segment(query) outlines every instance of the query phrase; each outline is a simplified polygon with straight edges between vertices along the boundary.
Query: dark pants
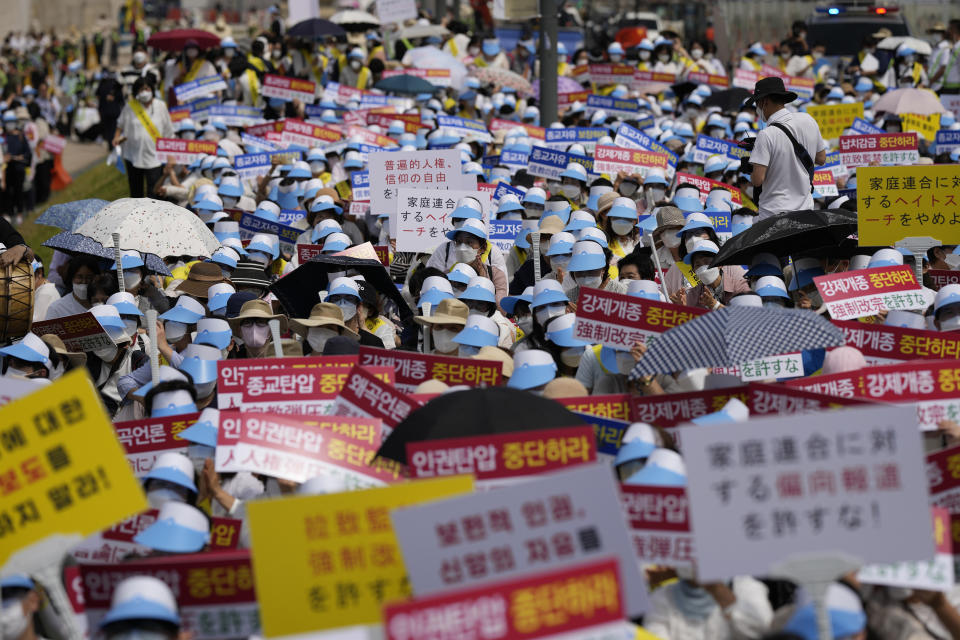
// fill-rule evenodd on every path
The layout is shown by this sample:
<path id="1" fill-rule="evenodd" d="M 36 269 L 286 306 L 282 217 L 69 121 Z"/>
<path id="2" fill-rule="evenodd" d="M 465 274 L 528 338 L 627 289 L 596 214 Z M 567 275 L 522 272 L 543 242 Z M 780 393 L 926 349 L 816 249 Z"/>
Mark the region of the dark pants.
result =
<path id="1" fill-rule="evenodd" d="M 49 197 L 52 178 L 52 170 L 54 161 L 50 159 L 36 165 L 36 170 L 34 180 L 34 184 L 35 200 L 37 204 L 45 202 Z"/>
<path id="2" fill-rule="evenodd" d="M 126 171 L 128 179 L 130 193 L 130 197 L 137 198 L 147 197 L 151 195 L 153 189 L 159 180 L 162 174 L 162 165 L 154 168 L 146 169 L 135 168 L 130 161 L 125 160 Z"/>
<path id="3" fill-rule="evenodd" d="M 26 209 L 26 195 L 24 192 L 24 187 L 26 167 L 23 163 L 12 161 L 7 164 L 5 176 L 6 182 L 6 199 L 10 212 L 15 213 L 24 213 Z"/>

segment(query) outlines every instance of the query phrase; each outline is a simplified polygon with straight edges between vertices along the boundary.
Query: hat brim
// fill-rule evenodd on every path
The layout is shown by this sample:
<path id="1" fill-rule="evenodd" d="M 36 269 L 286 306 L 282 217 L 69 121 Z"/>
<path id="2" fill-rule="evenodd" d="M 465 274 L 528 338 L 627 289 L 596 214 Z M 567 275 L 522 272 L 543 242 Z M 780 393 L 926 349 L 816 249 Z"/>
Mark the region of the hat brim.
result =
<path id="1" fill-rule="evenodd" d="M 758 94 L 754 94 L 747 98 L 743 105 L 747 107 L 754 107 L 757 100 L 767 97 L 777 96 L 785 99 L 785 104 L 795 101 L 798 97 L 797 93 L 790 91 L 778 92 L 780 91 L 770 91 L 768 92 L 762 92 Z"/>
<path id="2" fill-rule="evenodd" d="M 421 326 L 438 324 L 455 324 L 461 326 L 466 326 L 466 319 L 461 317 L 447 314 L 436 314 L 431 316 L 415 316 L 414 321 Z"/>
<path id="3" fill-rule="evenodd" d="M 177 285 L 174 290 L 182 292 L 195 298 L 208 299 L 208 289 L 213 285 L 222 283 L 231 284 L 231 282 L 223 278 L 216 280 L 203 281 L 199 280 L 192 280 L 188 278 Z"/>
<path id="4" fill-rule="evenodd" d="M 276 319 L 280 321 L 280 333 L 286 333 L 288 325 L 287 317 L 282 314 L 264 314 L 257 312 L 244 315 L 239 315 L 233 318 L 227 320 L 231 327 L 235 335 L 239 335 L 238 332 L 243 321 L 249 319 L 269 320 Z"/>
<path id="5" fill-rule="evenodd" d="M 334 318 L 329 318 L 320 316 L 300 319 L 290 319 L 289 324 L 291 330 L 305 338 L 306 338 L 310 328 L 321 327 L 336 327 L 343 330 L 342 335 L 358 339 L 360 335 L 350 329 L 341 321 Z"/>

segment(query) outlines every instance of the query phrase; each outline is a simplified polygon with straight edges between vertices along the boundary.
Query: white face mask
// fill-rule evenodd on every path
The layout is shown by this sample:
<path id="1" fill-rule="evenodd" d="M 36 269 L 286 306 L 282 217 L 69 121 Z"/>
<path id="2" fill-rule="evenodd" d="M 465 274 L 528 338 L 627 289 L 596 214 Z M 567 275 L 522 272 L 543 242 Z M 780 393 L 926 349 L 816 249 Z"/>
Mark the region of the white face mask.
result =
<path id="1" fill-rule="evenodd" d="M 695 272 L 698 280 L 706 286 L 712 288 L 717 280 L 720 276 L 720 271 L 719 267 L 700 266 Z"/>
<path id="2" fill-rule="evenodd" d="M 251 324 L 241 326 L 241 335 L 245 344 L 253 348 L 259 348 L 264 346 L 267 342 L 270 332 L 268 325 Z"/>
<path id="3" fill-rule="evenodd" d="M 517 221 L 521 221 L 523 217 L 521 211 L 514 211 L 510 212 L 507 212 L 498 217 L 500 220 Z"/>
<path id="4" fill-rule="evenodd" d="M 562 289 L 569 300 L 577 300 L 579 293 L 579 286 L 577 282 L 574 278 L 571 273 L 567 272 L 564 277 L 561 283 Z"/>
<path id="5" fill-rule="evenodd" d="M 676 233 L 668 231 L 668 232 L 662 234 L 661 237 L 663 241 L 664 246 L 671 248 L 677 248 L 680 244 L 681 240 L 679 236 L 676 235 Z"/>
<path id="6" fill-rule="evenodd" d="M 619 236 L 626 236 L 634 230 L 635 224 L 633 221 L 625 219 L 611 219 L 611 228 L 614 233 Z"/>
<path id="7" fill-rule="evenodd" d="M 136 270 L 124 270 L 123 273 L 125 288 L 129 290 L 136 288 L 140 283 L 142 279 L 141 271 Z"/>
<path id="8" fill-rule="evenodd" d="M 142 91 L 137 94 L 137 99 L 143 104 L 147 104 L 151 102 L 153 95 L 151 91 Z"/>
<path id="9" fill-rule="evenodd" d="M 947 318 L 941 319 L 939 323 L 940 327 L 940 331 L 946 332 L 949 331 L 954 331 L 960 329 L 960 315 L 955 315 Z"/>
<path id="10" fill-rule="evenodd" d="M 477 249 L 465 243 L 457 244 L 456 253 L 457 262 L 469 264 L 473 262 L 476 258 L 478 253 Z"/>
<path id="11" fill-rule="evenodd" d="M 24 613 L 20 598 L 8 598 L 3 601 L 3 608 L 0 614 L 0 628 L 2 628 L 2 640 L 15 640 L 24 634 L 28 627 L 29 619 Z"/>
<path id="12" fill-rule="evenodd" d="M 763 109 L 758 105 L 754 108 L 756 113 L 758 123 L 765 123 Z"/>
<path id="13" fill-rule="evenodd" d="M 443 353 L 451 353 L 458 349 L 458 345 L 453 339 L 457 334 L 455 330 L 437 329 L 431 329 L 431 335 L 435 352 Z"/>
<path id="14" fill-rule="evenodd" d="M 659 187 L 651 187 L 645 191 L 645 196 L 648 207 L 653 207 L 656 203 L 664 200 L 666 196 L 666 192 L 665 188 Z"/>
<path id="15" fill-rule="evenodd" d="M 458 349 L 458 357 L 471 357 L 479 353 L 480 347 L 473 346 L 469 345 L 460 345 Z"/>
<path id="16" fill-rule="evenodd" d="M 314 353 L 318 354 L 322 353 L 324 347 L 327 341 L 331 338 L 338 336 L 339 334 L 336 330 L 325 327 L 312 327 L 308 329 L 307 341 Z"/>
<path id="17" fill-rule="evenodd" d="M 538 323 L 542 328 L 551 318 L 563 315 L 567 306 L 562 303 L 555 303 L 540 307 L 534 311 L 534 314 Z"/>
<path id="18" fill-rule="evenodd" d="M 517 323 L 518 327 L 523 331 L 525 335 L 529 335 L 532 330 L 533 326 L 533 315 L 527 315 L 518 318 Z"/>
<path id="19" fill-rule="evenodd" d="M 623 375 L 629 374 L 636 364 L 636 362 L 630 352 L 624 351 L 616 351 L 616 360 L 618 372 Z"/>
<path id="20" fill-rule="evenodd" d="M 658 56 L 659 63 L 660 62 L 665 64 L 670 62 L 671 58 L 672 57 L 668 54 L 662 54 Z"/>
<path id="21" fill-rule="evenodd" d="M 132 337 L 136 335 L 139 325 L 139 321 L 135 318 L 122 318 L 127 335 Z"/>
<path id="22" fill-rule="evenodd" d="M 180 134 L 181 139 L 190 140 L 194 140 L 196 137 L 196 133 L 193 131 L 185 131 Z"/>
<path id="23" fill-rule="evenodd" d="M 222 202 L 225 209 L 230 209 L 234 208 L 240 198 L 228 196 L 224 196 L 222 199 Z"/>
<path id="24" fill-rule="evenodd" d="M 589 288 L 599 288 L 602 282 L 602 276 L 575 276 L 575 280 L 580 287 Z"/>
<path id="25" fill-rule="evenodd" d="M 619 54 L 611 54 L 610 57 L 611 62 L 616 63 L 620 62 L 622 58 L 623 57 Z"/>
<path id="26" fill-rule="evenodd" d="M 581 190 L 579 185 L 568 184 L 564 184 L 560 186 L 562 194 L 571 200 L 577 198 L 580 194 Z"/>
<path id="27" fill-rule="evenodd" d="M 180 490 L 167 486 L 153 488 L 146 492 L 147 499 L 150 506 L 158 509 L 168 502 L 186 502 L 186 489 Z"/>
<path id="28" fill-rule="evenodd" d="M 685 241 L 685 246 L 688 253 L 693 251 L 694 247 L 705 239 L 701 236 L 690 236 Z"/>
<path id="29" fill-rule="evenodd" d="M 6 371 L 5 376 L 16 377 L 32 377 L 27 372 L 22 370 L 10 367 Z"/>
<path id="30" fill-rule="evenodd" d="M 210 382 L 197 384 L 194 385 L 198 398 L 206 398 L 210 396 L 215 390 L 216 384 L 216 380 Z"/>
<path id="31" fill-rule="evenodd" d="M 639 52 L 639 56 L 640 60 L 647 61 L 649 60 L 651 56 L 651 52 L 647 50 L 642 50 Z"/>
<path id="32" fill-rule="evenodd" d="M 693 49 L 691 52 L 691 56 L 694 60 L 698 60 L 702 58 L 703 56 L 703 51 L 698 49 Z"/>
<path id="33" fill-rule="evenodd" d="M 526 206 L 524 209 L 524 213 L 526 218 L 535 220 L 540 218 L 543 213 L 543 208 L 539 206 Z"/>
<path id="34" fill-rule="evenodd" d="M 577 347 L 573 348 L 565 348 L 561 351 L 560 358 L 561 362 L 568 367 L 575 368 L 579 366 L 584 349 L 581 347 Z"/>
<path id="35" fill-rule="evenodd" d="M 351 60 L 349 64 L 351 68 L 355 71 L 359 71 L 362 65 L 360 61 L 358 60 Z"/>
<path id="36" fill-rule="evenodd" d="M 318 174 L 322 172 L 325 168 L 325 163 L 318 161 L 313 161 L 308 164 L 310 164 L 311 172 L 314 174 Z"/>
<path id="37" fill-rule="evenodd" d="M 557 255 L 549 258 L 549 261 L 552 271 L 557 272 L 558 269 L 566 269 L 571 259 L 571 255 Z"/>
<path id="38" fill-rule="evenodd" d="M 335 303 L 341 310 L 343 314 L 343 318 L 344 322 L 348 322 L 353 319 L 357 312 L 357 303 L 345 300 L 340 300 Z"/>
<path id="39" fill-rule="evenodd" d="M 106 347 L 93 351 L 93 354 L 104 362 L 112 362 L 116 357 L 118 353 L 118 347 L 115 345 L 109 345 Z"/>
<path id="40" fill-rule="evenodd" d="M 74 297 L 80 300 L 87 300 L 88 296 L 88 284 L 80 284 L 74 283 L 72 288 Z"/>
<path id="41" fill-rule="evenodd" d="M 164 325 L 165 334 L 168 342 L 176 342 L 186 334 L 187 325 L 180 322 L 167 320 Z"/>

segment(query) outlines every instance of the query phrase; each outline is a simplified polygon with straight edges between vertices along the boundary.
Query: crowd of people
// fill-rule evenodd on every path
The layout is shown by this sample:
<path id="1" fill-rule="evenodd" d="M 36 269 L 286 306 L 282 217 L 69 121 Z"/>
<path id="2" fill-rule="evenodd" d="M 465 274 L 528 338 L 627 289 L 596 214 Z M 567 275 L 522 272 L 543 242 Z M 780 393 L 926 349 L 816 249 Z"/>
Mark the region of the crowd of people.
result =
<path id="1" fill-rule="evenodd" d="M 157 52 L 145 37 L 134 43 L 130 65 L 110 71 L 108 42 L 84 43 L 47 36 L 7 36 L 0 61 L 4 156 L 0 266 L 29 263 L 34 276 L 34 323 L 91 313 L 111 343 L 90 352 L 73 352 L 58 335 L 31 333 L 1 348 L 3 378 L 56 382 L 70 370 L 86 370 L 113 422 L 184 415 L 216 428 L 219 403 L 215 362 L 277 357 L 350 355 L 368 347 L 500 363 L 505 386 L 550 398 L 622 394 L 650 396 L 695 392 L 740 381 L 705 368 L 637 375 L 649 347 L 645 341 L 618 348 L 577 338 L 577 308 L 583 292 L 595 289 L 709 313 L 732 307 L 799 309 L 831 318 L 814 277 L 909 264 L 925 272 L 960 267 L 955 245 L 936 246 L 923 255 L 892 247 L 792 247 L 789 253 L 753 252 L 747 264 L 715 264 L 722 247 L 772 219 L 797 211 L 857 212 L 857 171 L 829 161 L 838 139 L 824 138 L 808 107 L 863 104 L 862 120 L 881 134 L 906 131 L 902 113 L 875 108 L 883 95 L 899 89 L 933 87 L 942 97 L 960 93 L 960 19 L 930 29 L 938 40 L 927 57 L 902 44 L 887 55 L 876 55 L 883 33 L 871 35 L 853 61 L 826 63 L 823 43 L 808 42 L 801 23 L 779 44 L 753 43 L 732 67 L 719 60 L 714 43 L 667 32 L 598 50 L 558 48 L 559 76 L 579 85 L 553 122 L 542 119 L 537 93 L 541 69 L 532 36 L 506 52 L 497 39 L 453 19 L 440 26 L 422 18 L 410 24 L 435 34 L 409 38 L 373 25 L 344 37 L 291 37 L 278 19 L 249 40 L 227 34 L 213 47 L 188 37 L 177 51 Z M 24 215 L 49 196 L 52 156 L 40 143 L 51 133 L 107 143 L 136 200 L 111 202 L 106 208 L 161 206 L 163 200 L 198 218 L 199 229 L 144 228 L 145 235 L 197 235 L 216 247 L 204 253 L 156 255 L 126 247 L 118 259 L 62 247 L 43 265 L 16 230 Z M 694 573 L 647 566 L 653 597 L 642 627 L 664 640 L 818 636 L 811 608 L 789 582 L 740 576 L 728 583 L 701 584 Z M 244 518 L 246 502 L 289 493 L 330 493 L 346 489 L 326 477 L 299 487 L 246 472 L 218 475 L 210 458 L 175 454 L 159 456 L 143 487 L 160 518 L 209 526 L 209 515 Z M 855 571 L 831 587 L 827 599 L 836 638 L 960 638 L 960 591 L 936 592 L 859 584 Z M 439 213 L 446 224 L 430 250 L 408 251 L 397 211 L 370 208 L 377 198 L 359 198 L 363 175 L 373 193 L 391 189 L 371 179 L 370 166 L 376 155 L 427 153 L 453 149 L 470 192 Z M 133 577 L 117 586 L 101 631 L 111 640 L 131 635 L 173 639 L 183 631 L 176 598 L 164 582 Z M 635 423 L 625 431 L 613 471 L 622 483 L 684 486 L 682 448 L 657 424 Z M 923 278 L 923 309 L 880 311 L 861 321 L 943 334 L 960 330 L 960 286 Z M 56 619 L 34 615 L 52 606 L 30 576 L 15 575 L 1 580 L 3 638 L 57 637 Z M 447 61 L 446 85 L 429 92 L 389 93 L 375 87 L 397 70 L 421 70 L 431 59 Z M 804 350 L 803 375 L 828 375 L 869 367 L 858 348 Z M 636 148 L 665 159 L 664 165 L 610 173 L 593 170 L 597 146 Z M 674 76 L 674 82 L 598 83 L 585 69 L 601 61 Z M 551 143 L 565 164 L 547 171 L 529 160 L 556 130 L 572 132 L 574 142 Z M 960 154 L 920 137 L 916 165 L 957 165 Z M 180 161 L 159 149 L 158 139 L 210 142 L 214 151 Z M 720 103 L 735 69 L 757 72 L 759 79 L 743 101 Z M 305 123 L 334 138 L 307 146 L 284 138 L 285 122 Z M 268 78 L 304 79 L 315 85 L 315 97 L 279 97 Z M 177 87 L 205 78 L 223 80 L 209 96 L 177 102 Z M 960 425 L 944 419 L 928 447 L 942 447 L 960 433 Z M 815 168 L 833 165 L 833 196 L 813 186 Z M 699 135 L 729 143 L 731 153 L 697 152 Z M 236 161 L 255 154 L 276 157 L 255 175 Z M 174 553 L 161 534 L 139 540 L 155 554 Z M 442 395 L 459 388 L 430 379 L 415 394 Z M 940 131 L 960 130 L 955 113 L 943 108 L 937 124 Z M 493 237 L 496 221 L 516 223 L 514 238 Z M 791 78 L 815 79 L 810 93 L 791 90 Z M 299 273 L 316 274 L 291 292 L 283 283 Z M 374 278 L 369 269 L 376 246 L 383 276 Z M 177 553 L 201 552 L 206 540 L 175 549 Z M 297 245 L 309 245 L 318 258 L 303 259 Z M 243 110 L 207 115 L 212 105 Z M 604 109 L 595 97 L 623 101 Z"/>

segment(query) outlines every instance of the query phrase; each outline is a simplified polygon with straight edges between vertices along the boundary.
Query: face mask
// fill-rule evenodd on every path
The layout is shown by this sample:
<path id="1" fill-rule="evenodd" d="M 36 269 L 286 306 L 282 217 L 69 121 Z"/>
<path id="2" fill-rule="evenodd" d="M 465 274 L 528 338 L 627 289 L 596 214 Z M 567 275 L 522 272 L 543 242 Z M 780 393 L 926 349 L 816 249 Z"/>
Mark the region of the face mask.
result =
<path id="1" fill-rule="evenodd" d="M 565 365 L 572 368 L 578 367 L 584 350 L 581 346 L 574 348 L 565 348 L 561 351 L 560 358 L 561 362 Z"/>
<path id="2" fill-rule="evenodd" d="M 556 303 L 543 306 L 535 310 L 534 314 L 538 323 L 539 323 L 542 328 L 551 318 L 563 315 L 565 309 L 565 305 L 561 303 Z"/>
<path id="3" fill-rule="evenodd" d="M 756 114 L 758 123 L 763 123 L 765 122 L 762 108 L 758 105 L 755 109 Z"/>
<path id="4" fill-rule="evenodd" d="M 123 321 L 125 328 L 126 333 L 131 337 L 136 335 L 139 326 L 139 322 L 137 319 L 129 318 L 123 318 Z"/>
<path id="5" fill-rule="evenodd" d="M 579 285 L 569 272 L 564 275 L 561 285 L 565 294 L 569 300 L 576 300 L 579 296 Z"/>
<path id="6" fill-rule="evenodd" d="M 518 211 L 514 211 L 512 212 L 505 213 L 498 218 L 502 220 L 514 221 L 518 221 L 522 220 L 522 213 Z"/>
<path id="7" fill-rule="evenodd" d="M 636 182 L 630 181 L 625 181 L 620 184 L 619 190 L 620 194 L 626 197 L 631 197 L 637 191 L 639 186 Z"/>
<path id="8" fill-rule="evenodd" d="M 946 332 L 947 331 L 954 331 L 960 328 L 960 315 L 956 315 L 958 316 L 949 317 L 941 320 L 939 324 L 940 324 L 940 331 Z"/>
<path id="9" fill-rule="evenodd" d="M 645 50 L 641 50 L 639 53 L 639 58 L 644 61 L 648 61 L 650 59 L 651 55 L 650 51 Z"/>
<path id="10" fill-rule="evenodd" d="M 282 55 L 282 50 L 278 49 L 273 49 L 272 54 L 273 59 L 280 59 Z"/>
<path id="11" fill-rule="evenodd" d="M 564 55 L 559 55 L 558 58 L 558 62 L 561 63 L 566 63 L 568 58 L 568 56 Z"/>
<path id="12" fill-rule="evenodd" d="M 11 367 L 9 367 L 4 375 L 12 377 L 32 377 L 32 374 L 30 374 L 25 371 Z"/>
<path id="13" fill-rule="evenodd" d="M 532 330 L 533 326 L 533 319 L 532 315 L 527 315 L 517 319 L 517 323 L 518 327 L 522 330 L 525 335 L 529 335 Z"/>
<path id="14" fill-rule="evenodd" d="M 624 219 L 613 219 L 611 222 L 611 228 L 616 235 L 621 236 L 626 236 L 634 230 L 635 224 L 633 221 Z"/>
<path id="15" fill-rule="evenodd" d="M 813 51 L 812 56 L 815 60 L 819 60 L 823 57 L 823 53 L 819 51 Z"/>
<path id="16" fill-rule="evenodd" d="M 694 60 L 698 60 L 702 58 L 703 54 L 703 50 L 695 49 L 691 51 L 691 56 Z"/>
<path id="17" fill-rule="evenodd" d="M 761 304 L 766 308 L 772 308 L 779 309 L 785 307 L 782 303 L 774 301 L 765 301 Z"/>
<path id="18" fill-rule="evenodd" d="M 144 104 L 148 104 L 152 100 L 153 96 L 152 91 L 142 91 L 137 95 L 137 99 Z"/>
<path id="19" fill-rule="evenodd" d="M 701 236 L 690 236 L 685 241 L 685 246 L 688 253 L 692 252 L 697 243 L 702 241 L 705 239 Z"/>
<path id="20" fill-rule="evenodd" d="M 652 187 L 646 190 L 645 196 L 648 207 L 653 207 L 655 204 L 664 200 L 666 195 L 666 189 L 659 187 Z"/>
<path id="21" fill-rule="evenodd" d="M 658 56 L 659 63 L 660 62 L 665 64 L 670 62 L 671 58 L 671 56 L 666 54 L 662 54 Z"/>
<path id="22" fill-rule="evenodd" d="M 559 269 L 566 269 L 572 257 L 568 255 L 559 255 L 557 256 L 553 256 L 549 258 L 551 270 L 555 272 Z"/>
<path id="23" fill-rule="evenodd" d="M 322 172 L 325 168 L 325 163 L 318 161 L 310 162 L 310 166 L 312 174 L 318 174 Z"/>
<path id="24" fill-rule="evenodd" d="M 4 129 L 9 132 L 15 131 L 16 123 L 11 122 L 7 122 L 5 123 L 4 124 Z"/>
<path id="25" fill-rule="evenodd" d="M 241 335 L 245 344 L 254 348 L 259 348 L 264 346 L 267 342 L 270 332 L 268 325 L 251 324 L 241 326 Z"/>
<path id="26" fill-rule="evenodd" d="M 712 287 L 713 285 L 720 276 L 720 271 L 719 267 L 700 266 L 695 272 L 696 275 L 699 281 L 708 287 Z"/>
<path id="27" fill-rule="evenodd" d="M 146 492 L 146 496 L 151 507 L 158 509 L 168 502 L 186 502 L 186 490 L 180 490 L 165 486 L 154 488 Z"/>
<path id="28" fill-rule="evenodd" d="M 216 384 L 216 380 L 207 383 L 195 384 L 194 387 L 197 393 L 197 398 L 206 398 L 210 396 L 215 390 Z"/>
<path id="29" fill-rule="evenodd" d="M 457 262 L 469 264 L 473 262 L 476 258 L 478 253 L 477 249 L 464 243 L 457 244 L 456 253 Z"/>
<path id="30" fill-rule="evenodd" d="M 112 362 L 116 357 L 118 353 L 118 347 L 115 345 L 109 345 L 106 347 L 93 351 L 93 354 L 105 362 Z"/>
<path id="31" fill-rule="evenodd" d="M 615 63 L 619 62 L 622 58 L 622 56 L 618 54 L 611 54 L 610 58 L 611 62 Z"/>
<path id="32" fill-rule="evenodd" d="M 237 203 L 239 198 L 228 196 L 224 196 L 222 199 L 223 205 L 225 209 L 230 209 L 234 208 Z"/>
<path id="33" fill-rule="evenodd" d="M 361 67 L 361 62 L 357 60 L 353 60 L 349 63 L 351 68 L 355 71 L 359 71 Z"/>
<path id="34" fill-rule="evenodd" d="M 580 194 L 581 190 L 579 185 L 565 184 L 561 186 L 561 190 L 562 194 L 571 200 L 577 198 Z"/>
<path id="35" fill-rule="evenodd" d="M 458 357 L 471 357 L 478 354 L 480 349 L 479 347 L 467 345 L 460 345 L 458 349 Z"/>
<path id="36" fill-rule="evenodd" d="M 676 234 L 671 232 L 666 233 L 661 235 L 662 240 L 664 245 L 668 248 L 677 248 L 680 244 L 681 240 Z"/>
<path id="37" fill-rule="evenodd" d="M 142 279 L 141 271 L 130 271 L 124 270 L 123 274 L 124 278 L 124 283 L 127 290 L 135 289 L 140 283 Z"/>
<path id="38" fill-rule="evenodd" d="M 542 208 L 530 206 L 524 208 L 524 212 L 527 218 L 536 220 L 542 216 L 543 210 Z"/>
<path id="39" fill-rule="evenodd" d="M 29 619 L 24 613 L 20 598 L 8 598 L 3 600 L 3 608 L 0 614 L 0 627 L 2 627 L 2 640 L 15 640 L 24 634 L 28 627 Z"/>
<path id="40" fill-rule="evenodd" d="M 248 259 L 261 265 L 265 266 L 270 263 L 271 257 L 264 254 L 260 252 L 255 251 L 251 251 L 249 254 Z"/>
<path id="41" fill-rule="evenodd" d="M 230 59 L 234 56 L 234 51 L 232 48 L 228 48 L 224 50 L 224 57 L 229 60 Z"/>
<path id="42" fill-rule="evenodd" d="M 326 342 L 331 338 L 340 334 L 335 330 L 324 327 L 311 327 L 308 331 L 307 340 L 313 352 L 318 354 L 322 352 Z"/>
<path id="43" fill-rule="evenodd" d="M 620 351 L 616 351 L 616 360 L 618 372 L 623 375 L 629 374 L 635 366 L 636 362 L 630 352 Z"/>
<path id="44" fill-rule="evenodd" d="M 781 52 L 780 55 L 781 58 L 785 60 L 789 58 L 790 57 L 790 53 L 788 52 Z"/>
<path id="45" fill-rule="evenodd" d="M 87 300 L 88 296 L 88 284 L 80 284 L 74 283 L 72 288 L 73 290 L 73 295 L 79 300 Z"/>
<path id="46" fill-rule="evenodd" d="M 169 321 L 165 321 L 164 328 L 166 337 L 169 342 L 175 342 L 182 338 L 186 334 L 187 325 L 180 322 L 167 320 Z"/>
<path id="47" fill-rule="evenodd" d="M 192 59 L 196 58 L 199 52 L 199 50 L 195 48 L 188 48 L 190 49 L 186 49 L 185 54 L 188 59 Z"/>
<path id="48" fill-rule="evenodd" d="M 335 303 L 341 310 L 343 314 L 344 322 L 348 322 L 353 319 L 357 312 L 357 303 L 343 300 L 342 300 Z"/>
<path id="49" fill-rule="evenodd" d="M 181 139 L 188 140 L 193 140 L 197 137 L 196 136 L 195 132 L 191 131 L 185 131 L 180 134 Z"/>
<path id="50" fill-rule="evenodd" d="M 442 353 L 451 353 L 459 347 L 452 339 L 458 334 L 453 330 L 431 329 L 431 335 L 435 351 Z"/>
<path id="51" fill-rule="evenodd" d="M 468 50 L 469 55 L 475 57 L 479 55 L 480 53 L 480 49 L 476 47 L 470 47 Z"/>
<path id="52" fill-rule="evenodd" d="M 599 288 L 602 282 L 602 276 L 576 276 L 575 279 L 577 283 L 580 287 L 589 288 Z"/>
<path id="53" fill-rule="evenodd" d="M 147 55 L 141 51 L 137 51 L 133 56 L 133 63 L 136 65 L 143 65 L 147 60 Z"/>

